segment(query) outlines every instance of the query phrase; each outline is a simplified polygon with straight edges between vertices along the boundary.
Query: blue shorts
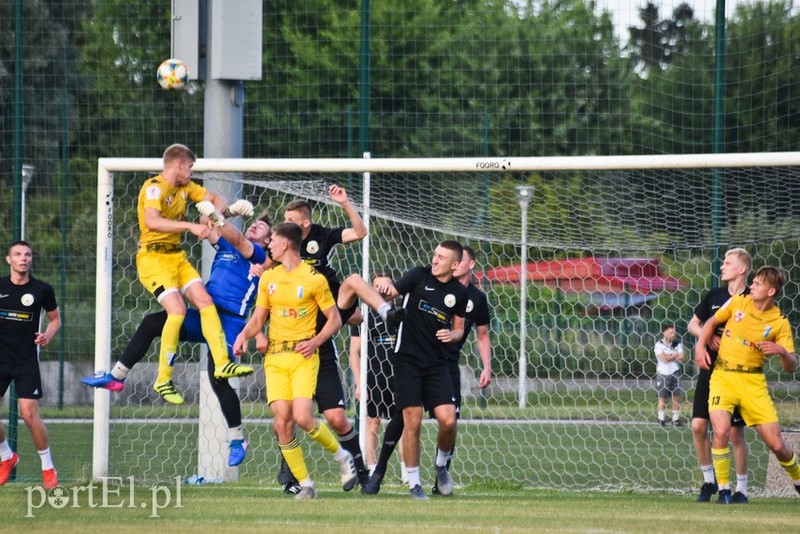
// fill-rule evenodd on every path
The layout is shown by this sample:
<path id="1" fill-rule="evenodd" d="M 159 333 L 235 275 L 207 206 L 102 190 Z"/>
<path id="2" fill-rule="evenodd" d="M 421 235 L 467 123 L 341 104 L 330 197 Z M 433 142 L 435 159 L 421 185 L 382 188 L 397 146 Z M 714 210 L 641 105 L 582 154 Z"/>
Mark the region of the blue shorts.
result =
<path id="1" fill-rule="evenodd" d="M 225 337 L 229 357 L 231 361 L 235 361 L 233 354 L 232 348 L 236 338 L 243 329 L 247 321 L 247 318 L 234 314 L 225 311 L 217 308 L 220 320 Z M 188 308 L 182 327 L 185 329 L 186 339 L 180 339 L 184 341 L 206 343 L 202 330 L 199 311 L 193 308 Z"/>

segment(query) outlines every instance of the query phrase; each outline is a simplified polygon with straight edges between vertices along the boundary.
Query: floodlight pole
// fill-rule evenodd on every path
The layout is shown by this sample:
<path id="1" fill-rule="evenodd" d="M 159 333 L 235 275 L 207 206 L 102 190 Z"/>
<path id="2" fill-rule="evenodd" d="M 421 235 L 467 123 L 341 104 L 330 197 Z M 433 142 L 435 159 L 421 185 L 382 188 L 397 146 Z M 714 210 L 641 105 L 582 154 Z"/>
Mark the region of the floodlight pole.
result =
<path id="1" fill-rule="evenodd" d="M 525 408 L 527 403 L 527 358 L 526 347 L 527 325 L 526 311 L 527 293 L 527 213 L 533 190 L 533 186 L 516 186 L 517 196 L 521 211 L 521 242 L 520 287 L 520 337 L 519 360 L 519 384 L 518 388 L 519 402 L 519 408 Z"/>
<path id="2" fill-rule="evenodd" d="M 26 195 L 27 189 L 32 180 L 35 170 L 35 166 L 28 164 L 22 164 L 21 173 L 22 180 L 21 195 L 20 220 L 20 239 L 25 240 L 26 218 Z"/>

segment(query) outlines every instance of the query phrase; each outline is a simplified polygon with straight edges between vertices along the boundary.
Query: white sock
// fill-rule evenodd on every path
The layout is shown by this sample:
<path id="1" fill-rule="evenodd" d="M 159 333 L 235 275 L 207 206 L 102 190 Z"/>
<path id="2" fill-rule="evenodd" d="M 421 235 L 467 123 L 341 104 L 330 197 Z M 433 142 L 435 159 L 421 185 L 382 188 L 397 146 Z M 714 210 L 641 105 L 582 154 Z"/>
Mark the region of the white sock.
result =
<path id="1" fill-rule="evenodd" d="M 438 467 L 442 467 L 446 465 L 449 457 L 449 452 L 445 452 L 437 448 L 437 454 L 435 464 Z"/>
<path id="2" fill-rule="evenodd" d="M 704 479 L 704 483 L 714 483 L 716 479 L 715 480 L 715 475 L 714 471 L 713 464 L 708 465 L 702 465 L 700 466 Z"/>
<path id="3" fill-rule="evenodd" d="M 3 461 L 9 460 L 13 456 L 13 452 L 10 447 L 6 438 L 0 444 L 0 460 Z"/>
<path id="4" fill-rule="evenodd" d="M 390 304 L 386 302 L 384 302 L 378 307 L 377 312 L 385 321 L 387 313 L 391 308 Z"/>
<path id="5" fill-rule="evenodd" d="M 663 411 L 658 411 L 658 418 L 660 421 L 664 421 L 665 419 L 665 411 L 661 410 Z"/>
<path id="6" fill-rule="evenodd" d="M 404 462 L 400 462 L 401 476 L 401 482 L 405 484 L 406 483 L 408 483 L 408 474 L 407 476 L 406 466 Z"/>
<path id="7" fill-rule="evenodd" d="M 420 481 L 419 466 L 411 467 L 406 466 L 406 473 L 408 477 L 408 484 L 410 489 L 413 489 L 416 485 L 421 485 Z"/>
<path id="8" fill-rule="evenodd" d="M 339 445 L 338 451 L 334 454 L 334 458 L 337 462 L 342 460 L 348 456 L 348 452 L 340 446 Z"/>
<path id="9" fill-rule="evenodd" d="M 229 441 L 238 440 L 243 440 L 244 438 L 243 429 L 243 425 L 240 425 L 236 427 L 230 427 L 227 431 Z"/>
<path id="10" fill-rule="evenodd" d="M 43 471 L 55 468 L 54 467 L 51 456 L 50 449 L 48 448 L 44 450 L 38 451 L 41 460 L 42 470 Z"/>
<path id="11" fill-rule="evenodd" d="M 298 482 L 301 487 L 314 487 L 312 479 L 308 476 L 307 478 L 303 480 Z"/>
<path id="12" fill-rule="evenodd" d="M 748 474 L 742 475 L 737 474 L 736 479 L 737 477 L 736 491 L 741 493 L 747 497 Z"/>
<path id="13" fill-rule="evenodd" d="M 112 376 L 118 380 L 125 380 L 131 370 L 125 366 L 120 362 L 116 362 L 110 373 Z"/>
<path id="14" fill-rule="evenodd" d="M 674 422 L 678 421 L 680 416 L 680 412 L 673 412 L 672 415 L 672 421 Z"/>

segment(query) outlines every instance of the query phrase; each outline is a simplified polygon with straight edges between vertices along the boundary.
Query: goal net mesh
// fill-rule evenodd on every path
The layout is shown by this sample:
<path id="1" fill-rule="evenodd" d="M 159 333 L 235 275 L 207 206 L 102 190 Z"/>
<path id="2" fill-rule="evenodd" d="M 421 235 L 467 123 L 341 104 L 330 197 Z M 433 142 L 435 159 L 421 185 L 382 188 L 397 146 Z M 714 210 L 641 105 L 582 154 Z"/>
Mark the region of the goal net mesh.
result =
<path id="1" fill-rule="evenodd" d="M 256 206 L 256 215 L 264 212 L 281 222 L 285 204 L 298 197 L 312 202 L 315 222 L 329 227 L 350 226 L 343 209 L 327 197 L 326 186 L 338 182 L 370 224 L 369 249 L 361 243 L 338 246 L 331 261 L 341 276 L 360 272 L 365 253 L 373 270 L 390 269 L 398 276 L 415 266 L 428 264 L 438 240 L 456 239 L 477 251 L 476 280 L 487 294 L 492 311 L 491 333 L 494 379 L 486 390 L 476 388 L 481 367 L 473 335 L 464 347 L 461 363 L 463 404 L 451 474 L 456 484 L 569 489 L 635 489 L 688 492 L 702 484 L 688 424 L 696 372 L 687 324 L 703 293 L 717 283 L 715 275 L 725 249 L 743 246 L 754 256 L 754 269 L 767 263 L 788 270 L 791 280 L 778 302 L 794 325 L 800 324 L 796 313 L 800 272 L 800 178 L 795 168 L 750 168 L 746 169 L 427 173 L 372 173 L 367 183 L 361 174 L 287 173 L 217 173 L 196 177 L 235 188 Z M 165 405 L 153 390 L 158 345 L 154 344 L 147 359 L 134 370 L 122 393 L 112 395 L 109 475 L 161 481 L 196 474 L 198 453 L 204 450 L 197 429 L 200 371 L 206 366 L 199 346 L 182 344 L 174 378 L 187 403 L 181 406 Z M 136 197 L 147 173 L 114 173 L 112 362 L 117 359 L 142 317 L 158 306 L 137 281 L 135 262 L 137 243 Z M 262 357 L 255 353 L 243 357 L 258 370 L 240 381 L 245 432 L 251 446 L 238 478 L 275 488 L 279 454 L 266 401 Z M 654 345 L 667 321 L 675 324 L 686 349 L 680 384 L 685 392 L 680 429 L 657 425 Z M 800 419 L 796 384 L 772 357 L 766 372 L 784 429 L 797 430 Z M 312 441 L 300 436 L 313 479 L 326 484 L 338 482 L 337 464 Z M 752 492 L 764 490 L 768 452 L 749 429 Z M 354 386 L 347 359 L 348 334 L 345 328 L 335 337 L 350 417 L 356 420 Z M 423 423 L 421 469 L 424 484 L 432 484 L 436 423 Z M 522 224 L 527 224 L 526 324 L 520 324 Z M 202 245 L 190 236 L 183 241 L 193 263 L 200 266 Z M 533 187 L 524 223 L 516 187 Z M 399 464 L 392 460 L 385 484 L 400 484 Z M 526 376 L 520 376 L 521 331 L 525 333 Z M 519 399 L 520 380 L 525 380 L 525 399 Z"/>

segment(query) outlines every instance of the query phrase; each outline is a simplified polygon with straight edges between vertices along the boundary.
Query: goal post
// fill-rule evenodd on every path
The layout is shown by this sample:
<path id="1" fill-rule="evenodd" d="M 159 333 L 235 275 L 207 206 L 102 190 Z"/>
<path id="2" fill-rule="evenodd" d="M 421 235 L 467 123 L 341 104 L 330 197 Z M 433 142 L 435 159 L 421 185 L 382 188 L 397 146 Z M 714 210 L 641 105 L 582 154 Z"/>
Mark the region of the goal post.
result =
<path id="1" fill-rule="evenodd" d="M 677 323 L 688 351 L 681 385 L 691 397 L 694 373 L 686 325 L 701 293 L 713 286 L 715 258 L 728 247 L 745 246 L 754 256 L 756 265 L 777 264 L 795 274 L 779 303 L 794 320 L 793 303 L 800 293 L 800 152 L 777 153 L 498 158 L 198 159 L 193 168 L 196 178 L 235 183 L 257 210 L 280 220 L 287 201 L 304 197 L 315 207 L 315 219 L 326 226 L 348 226 L 343 210 L 326 196 L 324 183 L 344 183 L 349 197 L 370 227 L 365 242 L 337 247 L 335 259 L 340 276 L 390 267 L 398 276 L 413 266 L 428 264 L 435 242 L 448 238 L 469 244 L 479 253 L 476 275 L 492 306 L 493 383 L 484 395 L 477 395 L 474 372 L 479 363 L 474 340 L 465 345 L 462 366 L 464 402 L 453 475 L 456 484 L 501 484 L 541 487 L 634 488 L 689 491 L 698 483 L 690 434 L 664 434 L 654 422 L 656 398 L 651 383 L 655 363 L 651 352 L 662 322 Z M 202 432 L 197 429 L 200 375 L 204 365 L 196 349 L 182 349 L 176 372 L 183 387 L 196 389 L 183 408 L 165 406 L 152 396 L 149 369 L 135 370 L 122 395 L 100 390 L 95 393 L 93 477 L 137 475 L 137 480 L 164 479 L 197 473 Z M 101 158 L 98 162 L 98 199 L 95 369 L 108 370 L 138 321 L 154 304 L 137 284 L 133 258 L 136 248 L 135 196 L 148 173 L 161 171 L 161 158 Z M 254 361 L 257 373 L 240 381 L 244 416 L 252 448 L 241 468 L 241 479 L 273 485 L 279 454 L 267 420 L 262 367 Z M 790 428 L 800 425 L 793 382 L 771 367 L 769 377 L 782 420 Z M 315 479 L 333 483 L 337 477 L 326 456 L 303 444 Z M 517 186 L 532 187 L 531 201 L 524 219 L 516 195 Z M 175 465 L 157 466 L 149 459 L 148 452 L 168 454 Z M 721 184 L 724 216 L 712 216 L 715 192 Z M 186 240 L 192 262 L 201 260 L 201 247 Z M 589 474 L 572 466 L 571 457 L 589 462 Z M 432 443 L 431 425 L 423 425 L 424 449 Z M 766 457 L 754 458 L 755 470 L 766 469 Z M 345 333 L 336 338 L 340 354 L 346 350 Z M 654 469 L 647 457 L 667 458 Z M 423 449 L 423 469 L 429 466 L 430 451 Z M 362 393 L 360 416 L 365 417 L 365 397 Z M 763 452 L 754 444 L 754 457 Z"/>

